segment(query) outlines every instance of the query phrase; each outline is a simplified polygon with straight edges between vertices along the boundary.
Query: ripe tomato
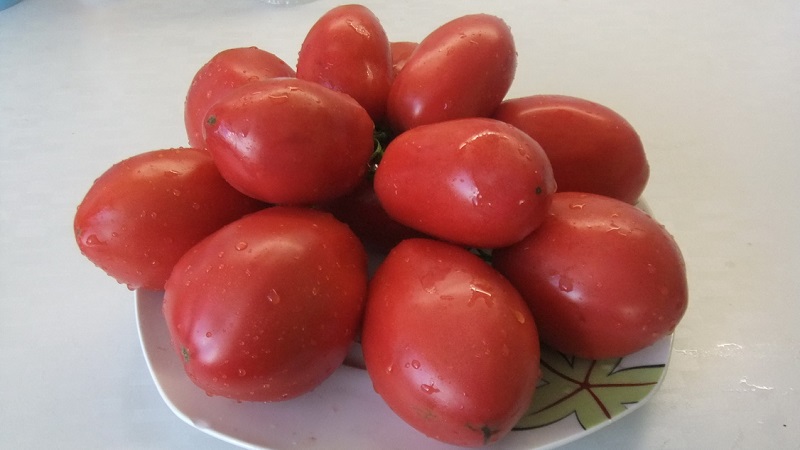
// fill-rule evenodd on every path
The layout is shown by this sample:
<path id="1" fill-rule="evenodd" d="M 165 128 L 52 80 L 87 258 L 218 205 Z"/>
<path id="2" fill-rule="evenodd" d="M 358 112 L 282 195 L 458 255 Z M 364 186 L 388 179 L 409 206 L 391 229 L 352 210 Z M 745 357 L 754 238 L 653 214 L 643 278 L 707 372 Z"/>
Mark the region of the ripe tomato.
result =
<path id="1" fill-rule="evenodd" d="M 620 200 L 594 194 L 564 192 L 554 194 L 550 213 L 541 226 L 523 241 L 511 247 L 493 251 L 493 263 L 522 293 L 536 317 L 542 342 L 564 353 L 594 359 L 619 357 L 644 348 L 673 331 L 687 308 L 687 284 L 684 261 L 676 243 L 664 228 L 644 212 Z"/>
<path id="2" fill-rule="evenodd" d="M 297 77 L 318 83 L 330 89 L 348 94 L 360 103 L 369 113 L 375 122 L 381 122 L 385 115 L 387 97 L 393 77 L 393 72 L 389 42 L 385 32 L 378 19 L 369 9 L 360 5 L 351 4 L 336 7 L 325 14 L 312 26 L 303 42 L 299 53 L 297 65 Z"/>
<path id="3" fill-rule="evenodd" d="M 230 91 L 249 82 L 277 77 L 291 77 L 295 75 L 295 71 L 281 59 L 273 54 L 255 47 L 225 49 L 217 54 L 196 73 L 189 88 L 185 101 L 184 118 L 190 146 L 198 148 L 204 148 L 203 125 L 208 109 Z"/>
<path id="4" fill-rule="evenodd" d="M 504 101 L 494 113 L 493 117 L 516 126 L 534 138 L 543 148 L 551 162 L 559 191 L 572 191 L 594 193 L 613 197 L 632 204 L 636 203 L 647 183 L 649 176 L 649 168 L 641 140 L 631 125 L 621 116 L 605 106 L 583 99 L 560 95 L 536 95 Z"/>
<path id="5" fill-rule="evenodd" d="M 459 247 L 429 239 L 411 239 L 402 242 L 390 252 L 371 281 L 363 325 L 362 342 L 365 364 L 375 389 L 394 411 L 414 428 L 435 439 L 462 446 L 478 446 L 499 440 L 508 432 L 526 410 L 534 393 L 539 373 L 540 348 L 533 316 L 520 295 L 508 281 L 478 257 Z"/>
<path id="6" fill-rule="evenodd" d="M 441 26 L 422 40 L 396 77 L 389 92 L 387 111 L 390 125 L 398 133 L 420 125 L 460 118 L 489 116 L 504 98 L 513 80 L 516 68 L 516 50 L 509 27 L 499 18 L 483 14 L 462 16 Z"/>
<path id="7" fill-rule="evenodd" d="M 273 207 L 247 216 L 223 228 L 195 246 L 179 261 L 166 285 L 163 309 L 175 351 L 183 361 L 185 370 L 194 383 L 208 393 L 246 401 L 279 401 L 295 397 L 311 390 L 328 377 L 343 361 L 360 324 L 367 288 L 366 254 L 359 241 L 347 227 L 326 213 L 304 208 Z"/>
<path id="8" fill-rule="evenodd" d="M 276 78 L 247 84 L 224 98 L 211 108 L 206 123 L 206 144 L 222 174 L 234 187 L 251 196 L 274 204 L 308 204 L 332 199 L 350 192 L 360 183 L 373 151 L 373 123 L 368 114 L 357 102 L 347 95 L 333 91 L 313 82 L 290 78 Z"/>
<path id="9" fill-rule="evenodd" d="M 192 246 L 224 225 L 266 206 L 257 200 L 247 197 L 234 189 L 221 177 L 209 153 L 201 149 L 185 148 L 152 151 L 134 156 L 112 166 L 95 181 L 78 207 L 74 220 L 74 230 L 77 243 L 81 251 L 86 257 L 116 280 L 132 289 L 162 289 L 175 263 Z"/>
<path id="10" fill-rule="evenodd" d="M 391 42 L 390 46 L 393 70 L 395 75 L 400 71 L 419 44 L 416 42 L 399 41 L 395 42 Z"/>
<path id="11" fill-rule="evenodd" d="M 555 184 L 547 157 L 535 141 L 512 126 L 492 119 L 471 118 L 450 121 L 417 127 L 400 135 L 389 144 L 375 174 L 374 188 L 379 200 L 389 215 L 399 222 L 432 236 L 452 242 L 475 247 L 502 247 L 518 242 L 535 229 L 544 218 Z"/>

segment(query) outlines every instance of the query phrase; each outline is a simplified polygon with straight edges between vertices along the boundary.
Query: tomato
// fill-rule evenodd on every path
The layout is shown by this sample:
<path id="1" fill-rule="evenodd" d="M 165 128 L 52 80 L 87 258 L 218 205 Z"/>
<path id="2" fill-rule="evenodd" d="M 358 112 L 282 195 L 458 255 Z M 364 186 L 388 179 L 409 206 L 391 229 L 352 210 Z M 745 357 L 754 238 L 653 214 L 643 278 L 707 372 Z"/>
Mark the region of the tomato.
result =
<path id="1" fill-rule="evenodd" d="M 382 207 L 374 191 L 372 184 L 369 180 L 364 180 L 360 186 L 352 193 L 323 205 L 319 205 L 320 209 L 331 212 L 336 218 L 347 224 L 369 249 L 385 254 L 401 241 L 413 237 L 423 237 L 423 234 L 409 227 L 402 225 L 391 218 Z"/>
<path id="2" fill-rule="evenodd" d="M 493 117 L 511 124 L 526 132 L 540 144 L 550 159 L 559 191 L 572 191 L 594 193 L 612 197 L 634 204 L 643 192 L 649 177 L 649 167 L 641 140 L 631 125 L 616 112 L 602 105 L 583 99 L 560 95 L 534 95 L 504 101 L 495 112 Z"/>
<path id="3" fill-rule="evenodd" d="M 73 224 L 76 241 L 82 253 L 91 261 L 119 282 L 125 284 L 131 289 L 162 289 L 175 263 L 192 246 L 222 226 L 247 214 L 266 207 L 263 203 L 239 193 L 221 177 L 209 153 L 201 149 L 184 148 L 157 150 L 137 155 L 113 165 L 94 182 L 77 209 Z"/>
<path id="4" fill-rule="evenodd" d="M 195 246 L 179 261 L 166 285 L 163 310 L 174 347 L 192 381 L 210 395 L 218 395 L 245 401 L 279 401 L 289 399 L 310 391 L 328 377 L 343 361 L 361 321 L 367 289 L 366 255 L 358 239 L 347 227 L 329 214 L 305 208 L 273 207 L 247 216 L 223 228 Z"/>
<path id="5" fill-rule="evenodd" d="M 366 368 L 376 390 L 394 412 L 416 429 L 431 437 L 448 443 L 465 446 L 478 446 L 499 440 L 511 429 L 528 407 L 538 381 L 540 348 L 534 318 L 520 295 L 509 282 L 482 260 L 466 250 L 443 242 L 427 239 L 409 239 L 401 243 L 390 252 L 371 281 L 363 325 L 362 344 Z"/>
<path id="6" fill-rule="evenodd" d="M 385 32 L 378 19 L 369 9 L 360 5 L 351 4 L 336 7 L 325 14 L 312 26 L 303 42 L 299 53 L 297 65 L 297 77 L 315 82 L 336 91 L 350 95 L 366 109 L 375 122 L 381 122 L 385 115 L 387 97 L 393 77 L 393 70 L 389 42 Z"/>
<path id="7" fill-rule="evenodd" d="M 416 42 L 400 41 L 390 42 L 393 70 L 395 75 L 400 71 L 405 64 L 412 53 L 420 45 Z"/>
<path id="8" fill-rule="evenodd" d="M 499 18 L 483 14 L 476 14 L 457 18 L 439 27 L 422 40 L 396 77 L 389 92 L 387 111 L 390 124 L 397 133 L 420 125 L 461 118 L 489 116 L 504 98 L 513 80 L 516 68 L 516 50 L 509 27 Z"/>
<path id="9" fill-rule="evenodd" d="M 332 199 L 350 192 L 361 182 L 373 150 L 373 123 L 367 112 L 352 98 L 309 81 L 290 78 L 276 78 L 248 84 L 233 92 L 211 108 L 206 123 L 207 146 L 225 179 L 242 192 L 266 202 L 278 204 L 309 204 Z"/>
<path id="10" fill-rule="evenodd" d="M 510 125 L 493 119 L 471 118 L 450 121 L 417 127 L 398 136 L 389 144 L 375 174 L 374 188 L 378 198 L 389 215 L 399 222 L 432 236 L 459 244 L 476 247 L 502 247 L 518 242 L 535 229 L 545 217 L 551 195 L 556 188 L 548 160 L 540 146 L 531 138 Z"/>
<path id="11" fill-rule="evenodd" d="M 644 212 L 620 200 L 594 194 L 565 192 L 554 194 L 550 213 L 541 226 L 523 241 L 511 247 L 493 251 L 493 263 L 522 293 L 536 317 L 542 342 L 561 352 L 592 359 L 618 357 L 643 349 L 674 330 L 686 310 L 688 298 L 685 265 L 679 249 L 671 235 L 658 223 Z"/>
<path id="12" fill-rule="evenodd" d="M 184 114 L 184 119 L 190 146 L 200 148 L 205 146 L 203 135 L 203 125 L 208 109 L 233 89 L 253 81 L 279 77 L 290 77 L 295 76 L 295 70 L 275 55 L 255 47 L 225 49 L 218 53 L 210 60 L 195 74 L 186 96 Z"/>

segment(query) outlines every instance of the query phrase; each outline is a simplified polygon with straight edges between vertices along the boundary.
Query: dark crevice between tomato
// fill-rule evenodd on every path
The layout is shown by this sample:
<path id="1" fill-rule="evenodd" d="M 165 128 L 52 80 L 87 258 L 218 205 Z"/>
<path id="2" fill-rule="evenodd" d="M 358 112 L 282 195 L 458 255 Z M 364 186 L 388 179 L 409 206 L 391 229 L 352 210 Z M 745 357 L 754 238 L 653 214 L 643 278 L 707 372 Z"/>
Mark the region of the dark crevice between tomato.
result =
<path id="1" fill-rule="evenodd" d="M 492 249 L 482 248 L 470 248 L 469 251 L 479 257 L 487 263 L 491 265 L 492 261 Z"/>
<path id="2" fill-rule="evenodd" d="M 374 150 L 368 164 L 367 176 L 369 180 L 372 180 L 384 153 L 389 144 L 394 137 L 394 135 L 388 127 L 377 126 L 373 134 L 374 146 Z"/>

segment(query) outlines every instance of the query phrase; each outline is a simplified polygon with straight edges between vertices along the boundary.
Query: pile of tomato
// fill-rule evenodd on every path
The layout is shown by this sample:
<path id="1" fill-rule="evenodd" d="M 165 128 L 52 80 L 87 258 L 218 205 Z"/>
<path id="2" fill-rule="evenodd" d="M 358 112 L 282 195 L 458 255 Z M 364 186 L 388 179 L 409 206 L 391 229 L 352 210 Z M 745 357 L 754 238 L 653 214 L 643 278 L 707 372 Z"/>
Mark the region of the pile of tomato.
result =
<path id="1" fill-rule="evenodd" d="M 507 100 L 518 59 L 511 30 L 500 18 L 484 14 L 466 15 L 444 24 L 417 43 L 390 41 L 375 14 L 361 5 L 345 5 L 325 13 L 306 34 L 294 69 L 275 55 L 255 47 L 227 49 L 212 57 L 195 75 L 186 95 L 185 120 L 189 146 L 144 152 L 116 164 L 94 181 L 73 220 L 76 240 L 84 256 L 131 289 L 164 290 L 163 311 L 176 353 L 191 380 L 207 393 L 245 401 L 284 401 L 313 390 L 341 365 L 354 342 L 360 343 L 366 369 L 376 391 L 398 415 L 427 436 L 457 445 L 480 446 L 503 438 L 526 410 L 535 393 L 539 372 L 540 342 L 566 354 L 595 359 L 622 356 L 644 348 L 673 331 L 687 307 L 686 273 L 680 250 L 666 229 L 635 205 L 648 181 L 649 169 L 641 141 L 629 123 L 611 109 L 584 99 L 559 95 L 535 95 Z"/>

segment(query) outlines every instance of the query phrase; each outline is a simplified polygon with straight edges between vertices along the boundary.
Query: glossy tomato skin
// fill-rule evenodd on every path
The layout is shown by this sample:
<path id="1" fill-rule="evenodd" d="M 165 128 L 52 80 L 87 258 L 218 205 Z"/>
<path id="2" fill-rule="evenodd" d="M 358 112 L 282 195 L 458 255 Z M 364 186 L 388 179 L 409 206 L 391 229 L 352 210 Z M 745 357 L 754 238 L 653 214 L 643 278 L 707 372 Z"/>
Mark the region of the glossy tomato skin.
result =
<path id="1" fill-rule="evenodd" d="M 439 27 L 422 40 L 396 77 L 389 92 L 387 111 L 390 125 L 398 133 L 420 125 L 468 117 L 488 117 L 504 98 L 513 80 L 517 63 L 515 45 L 509 27 L 499 18 L 484 14 L 475 14 L 457 18 Z"/>
<path id="2" fill-rule="evenodd" d="M 649 176 L 649 164 L 640 138 L 630 123 L 610 108 L 588 100 L 564 95 L 535 95 L 504 101 L 493 114 L 494 118 L 507 122 L 526 132 L 540 144 L 550 159 L 559 191 L 588 192 L 613 197 L 632 204 L 636 203 L 646 186 Z"/>
<path id="3" fill-rule="evenodd" d="M 392 63 L 389 42 L 385 32 L 377 17 L 367 8 L 361 5 L 350 4 L 336 7 L 327 12 L 312 26 L 303 42 L 298 57 L 296 77 L 318 83 L 330 89 L 350 95 L 365 108 L 376 123 L 382 122 L 385 115 L 387 98 L 393 77 Z"/>
<path id="4" fill-rule="evenodd" d="M 253 81 L 279 77 L 295 77 L 295 71 L 286 63 L 276 55 L 256 47 L 229 48 L 220 52 L 200 68 L 193 78 L 185 99 L 184 119 L 190 147 L 203 148 L 205 144 L 203 135 L 204 121 L 209 108 L 233 89 Z"/>
<path id="5" fill-rule="evenodd" d="M 430 437 L 452 444 L 464 446 L 481 446 L 501 439 L 515 424 L 528 407 L 535 390 L 539 374 L 540 347 L 534 318 L 520 295 L 509 282 L 482 260 L 462 248 L 431 239 L 409 239 L 401 243 L 390 252 L 371 280 L 363 326 L 362 343 L 366 367 L 375 389 L 393 410 L 412 426 Z"/>
<path id="6" fill-rule="evenodd" d="M 347 227 L 329 214 L 305 208 L 273 207 L 247 216 L 223 228 L 191 249 L 178 263 L 166 286 L 163 309 L 174 347 L 192 381 L 210 395 L 218 395 L 245 401 L 279 401 L 292 398 L 312 390 L 340 366 L 360 324 L 367 288 L 366 255 L 359 241 Z"/>
<path id="7" fill-rule="evenodd" d="M 398 222 L 440 239 L 468 246 L 490 248 L 508 246 L 521 240 L 535 229 L 544 218 L 552 195 L 556 188 L 549 162 L 541 147 L 531 138 L 512 126 L 492 119 L 471 118 L 450 121 L 417 127 L 400 135 L 389 144 L 375 174 L 374 188 L 378 198 L 389 215 Z"/>
<path id="8" fill-rule="evenodd" d="M 189 148 L 159 150 L 143 153 L 124 160 L 112 166 L 95 181 L 78 207 L 74 219 L 74 232 L 78 246 L 86 257 L 116 280 L 132 289 L 162 290 L 175 262 L 192 246 L 221 227 L 247 214 L 266 207 L 264 203 L 248 197 L 235 190 L 221 177 L 210 155 L 205 150 Z"/>
<path id="9" fill-rule="evenodd" d="M 297 205 L 325 201 L 349 193 L 361 182 L 373 149 L 373 123 L 367 112 L 352 98 L 309 81 L 290 78 L 277 78 L 250 83 L 233 92 L 211 108 L 206 121 L 206 144 L 223 176 L 240 191 L 269 203 Z"/>
<path id="10" fill-rule="evenodd" d="M 620 357 L 644 348 L 673 331 L 686 310 L 688 299 L 685 265 L 680 250 L 671 235 L 658 223 L 644 212 L 626 202 L 594 194 L 565 192 L 554 194 L 550 213 L 542 225 L 523 241 L 509 248 L 496 250 L 493 254 L 493 263 L 522 293 L 536 317 L 542 342 L 561 352 L 592 359 Z"/>

